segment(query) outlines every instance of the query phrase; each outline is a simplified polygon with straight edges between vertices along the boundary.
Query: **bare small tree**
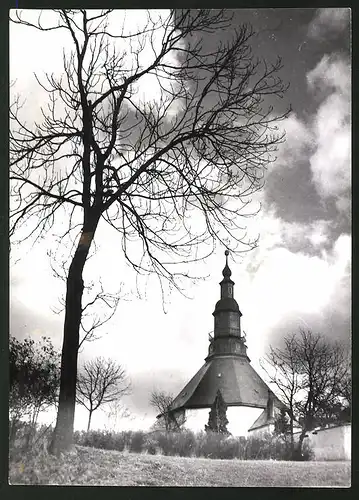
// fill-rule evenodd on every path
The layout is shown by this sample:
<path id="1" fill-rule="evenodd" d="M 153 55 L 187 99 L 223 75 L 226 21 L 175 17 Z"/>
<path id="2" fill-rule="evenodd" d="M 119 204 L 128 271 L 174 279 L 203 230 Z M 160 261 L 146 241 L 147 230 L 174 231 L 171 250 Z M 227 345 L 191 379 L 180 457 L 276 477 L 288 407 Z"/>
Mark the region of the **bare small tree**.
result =
<path id="1" fill-rule="evenodd" d="M 125 395 L 130 394 L 130 383 L 128 382 L 125 370 L 111 359 L 106 360 L 98 356 L 94 360 L 85 362 L 78 376 L 77 383 L 77 389 L 76 402 L 86 408 L 89 413 L 87 431 L 90 431 L 91 419 L 94 411 L 106 404 L 118 401 Z"/>
<path id="2" fill-rule="evenodd" d="M 268 377 L 268 381 L 275 386 L 279 397 L 287 407 L 289 418 L 289 426 L 291 437 L 291 450 L 294 458 L 300 459 L 303 441 L 306 433 L 316 427 L 338 419 L 338 409 L 345 410 L 351 402 L 347 400 L 348 386 L 347 380 L 350 380 L 349 358 L 347 350 L 342 343 L 328 340 L 321 334 L 315 334 L 310 331 L 299 330 L 299 334 L 294 334 L 283 339 L 283 347 L 270 348 L 269 354 L 261 360 L 261 365 Z M 296 420 L 302 428 L 296 447 L 294 442 L 293 431 L 293 425 Z"/>
<path id="3" fill-rule="evenodd" d="M 210 255 L 218 242 L 236 251 L 252 248 L 257 243 L 248 239 L 241 221 L 251 213 L 251 196 L 263 186 L 265 169 L 275 160 L 275 154 L 285 135 L 278 132 L 277 123 L 288 116 L 288 111 L 275 112 L 273 106 L 284 94 L 287 87 L 280 78 L 281 62 L 279 58 L 272 63 L 255 59 L 251 49 L 251 41 L 255 34 L 250 26 L 235 26 L 231 39 L 207 50 L 203 41 L 213 33 L 231 28 L 232 12 L 204 10 L 177 10 L 156 15 L 150 10 L 141 29 L 130 29 L 120 11 L 107 10 L 96 13 L 83 10 L 56 10 L 57 21 L 44 26 L 40 13 L 37 23 L 26 20 L 18 10 L 11 21 L 43 32 L 59 30 L 71 40 L 72 50 L 63 52 L 63 73 L 48 75 L 37 83 L 48 94 L 49 102 L 40 106 L 40 122 L 28 123 L 21 116 L 21 96 L 15 96 L 10 107 L 10 130 L 11 236 L 13 241 L 21 226 L 25 231 L 19 238 L 22 243 L 27 237 L 43 239 L 58 219 L 69 222 L 59 235 L 69 248 L 59 404 L 56 425 L 50 451 L 56 454 L 69 448 L 72 442 L 76 389 L 77 361 L 83 310 L 84 270 L 100 224 L 106 223 L 119 233 L 124 257 L 137 273 L 154 273 L 179 289 L 178 278 L 192 276 L 174 265 L 196 261 Z M 143 89 L 153 85 L 157 88 L 156 99 L 143 97 Z"/>
<path id="4" fill-rule="evenodd" d="M 174 399 L 173 395 L 164 391 L 153 390 L 150 397 L 150 404 L 158 413 L 160 423 L 157 425 L 161 426 L 162 423 L 166 431 L 167 432 L 175 430 L 180 430 L 184 425 L 186 420 L 184 411 L 177 413 L 171 411 L 171 406 Z"/>

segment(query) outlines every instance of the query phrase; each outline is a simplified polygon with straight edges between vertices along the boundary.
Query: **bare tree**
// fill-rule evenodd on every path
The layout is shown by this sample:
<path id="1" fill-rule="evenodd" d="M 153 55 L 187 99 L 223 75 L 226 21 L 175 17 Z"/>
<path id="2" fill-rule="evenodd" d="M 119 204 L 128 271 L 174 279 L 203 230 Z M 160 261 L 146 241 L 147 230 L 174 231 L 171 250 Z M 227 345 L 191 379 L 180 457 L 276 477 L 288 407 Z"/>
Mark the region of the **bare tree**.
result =
<path id="1" fill-rule="evenodd" d="M 117 401 L 130 392 L 130 385 L 127 379 L 125 370 L 110 359 L 106 360 L 100 357 L 98 357 L 93 360 L 85 363 L 77 378 L 77 385 L 76 402 L 86 408 L 89 413 L 87 431 L 91 430 L 90 429 L 92 414 L 103 405 Z"/>
<path id="2" fill-rule="evenodd" d="M 179 288 L 180 277 L 190 278 L 189 273 L 174 265 L 199 260 L 212 252 L 217 241 L 238 252 L 257 243 L 248 239 L 240 221 L 249 215 L 251 195 L 262 188 L 265 168 L 275 160 L 275 152 L 285 136 L 278 132 L 277 123 L 288 115 L 288 111 L 276 113 L 273 106 L 286 90 L 279 76 L 281 60 L 270 63 L 255 59 L 251 51 L 252 28 L 242 25 L 232 30 L 232 39 L 218 44 L 214 49 L 206 50 L 202 41 L 213 33 L 231 28 L 231 13 L 226 11 L 182 10 L 156 15 L 150 10 L 143 28 L 131 31 L 120 11 L 103 11 L 99 14 L 84 10 L 56 10 L 59 22 L 44 26 L 40 15 L 37 22 L 26 21 L 17 10 L 12 21 L 41 31 L 62 30 L 72 42 L 72 52 L 63 52 L 63 75 L 46 74 L 46 81 L 37 80 L 50 99 L 47 108 L 41 106 L 42 122 L 27 124 L 21 117 L 21 97 L 15 97 L 10 108 L 11 236 L 16 235 L 20 226 L 28 230 L 28 237 L 43 238 L 56 221 L 67 219 L 68 225 L 60 236 L 62 240 L 71 239 L 69 265 L 67 273 L 60 395 L 56 427 L 50 451 L 56 453 L 68 449 L 72 442 L 76 387 L 77 364 L 84 286 L 83 273 L 100 221 L 104 221 L 120 233 L 124 257 L 138 273 L 153 273 Z M 155 98 L 148 98 L 142 93 L 153 85 L 157 89 Z M 27 240 L 25 233 L 21 233 L 21 241 Z"/>
<path id="3" fill-rule="evenodd" d="M 164 391 L 159 391 L 155 389 L 151 392 L 150 401 L 150 405 L 160 414 L 158 415 L 159 421 L 159 427 L 163 424 L 166 431 L 167 432 L 175 430 L 176 431 L 181 429 L 184 425 L 186 420 L 184 412 L 176 413 L 170 410 L 174 399 L 173 395 Z"/>
<path id="4" fill-rule="evenodd" d="M 294 453 L 294 436 L 293 432 L 295 419 L 295 406 L 296 398 L 301 387 L 298 373 L 297 372 L 297 338 L 293 335 L 283 339 L 283 348 L 274 348 L 270 345 L 270 352 L 264 359 L 260 360 L 260 364 L 266 373 L 270 382 L 275 384 L 279 397 L 288 409 L 290 438 L 291 440 L 291 452 Z"/>
<path id="5" fill-rule="evenodd" d="M 338 342 L 332 342 L 319 334 L 315 334 L 310 331 L 300 330 L 299 333 L 284 338 L 283 347 L 271 348 L 269 354 L 260 362 L 267 375 L 269 382 L 275 385 L 278 395 L 286 406 L 289 418 L 289 425 L 291 437 L 291 448 L 293 456 L 297 458 L 301 458 L 302 443 L 307 432 L 338 418 L 337 408 L 345 409 L 348 403 L 346 399 L 347 393 L 345 389 L 348 385 L 341 382 L 350 379 L 349 371 L 348 353 L 344 345 Z M 297 446 L 295 446 L 293 435 L 293 425 L 295 421 L 299 422 L 301 429 Z"/>

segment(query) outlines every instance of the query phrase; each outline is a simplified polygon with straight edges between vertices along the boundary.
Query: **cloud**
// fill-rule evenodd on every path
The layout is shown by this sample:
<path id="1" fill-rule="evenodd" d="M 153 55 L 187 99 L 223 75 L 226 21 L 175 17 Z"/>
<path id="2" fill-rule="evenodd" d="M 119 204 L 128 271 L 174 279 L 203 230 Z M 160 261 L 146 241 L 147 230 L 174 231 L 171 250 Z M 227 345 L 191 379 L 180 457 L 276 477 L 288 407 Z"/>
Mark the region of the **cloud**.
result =
<path id="1" fill-rule="evenodd" d="M 322 200 L 334 199 L 338 211 L 346 215 L 350 208 L 351 164 L 351 87 L 350 64 L 347 59 L 337 54 L 323 56 L 319 62 L 306 76 L 308 90 L 318 105 L 314 112 L 305 120 L 294 114 L 284 121 L 282 126 L 286 133 L 286 141 L 280 149 L 275 167 L 290 169 L 294 166 L 299 169 L 298 164 L 309 164 L 311 175 L 311 180 L 318 194 Z"/>
<path id="2" fill-rule="evenodd" d="M 244 323 L 248 329 L 249 346 L 257 359 L 260 351 L 264 352 L 269 343 L 274 342 L 283 335 L 296 331 L 301 327 L 319 330 L 328 337 L 348 340 L 350 333 L 349 329 L 350 311 L 350 283 L 351 237 L 343 233 L 327 250 L 323 249 L 320 255 L 311 255 L 302 251 L 292 251 L 278 243 L 270 248 L 259 248 L 254 258 L 256 262 L 256 268 L 251 274 L 251 279 L 246 284 L 246 294 L 240 303 Z M 292 230 L 292 237 L 300 238 L 302 228 L 285 224 L 282 229 L 288 231 Z M 315 230 L 321 235 L 318 227 L 313 230 L 310 238 L 318 239 Z M 333 331 L 333 317 L 338 330 Z"/>
<path id="3" fill-rule="evenodd" d="M 276 166 L 284 166 L 287 168 L 292 168 L 303 156 L 307 154 L 312 142 L 312 137 L 311 132 L 306 123 L 298 118 L 297 114 L 293 113 L 283 122 L 281 127 L 286 134 L 286 141 L 280 149 L 277 157 Z"/>
<path id="4" fill-rule="evenodd" d="M 314 118 L 312 126 L 315 139 L 316 147 L 314 152 L 310 159 L 313 181 L 319 194 L 323 198 L 334 197 L 339 211 L 348 209 L 349 203 L 349 193 L 351 182 L 351 138 L 350 87 L 350 68 L 348 62 L 337 56 L 324 56 L 318 64 L 307 76 L 309 88 L 320 88 L 322 92 L 332 91 L 320 105 Z"/>
<path id="5" fill-rule="evenodd" d="M 323 9 L 318 9 L 308 28 L 308 37 L 318 40 L 322 40 L 329 36 L 336 36 L 343 32 L 347 27 L 349 23 L 351 13 L 349 8 L 321 8 Z"/>
<path id="6" fill-rule="evenodd" d="M 261 260 L 267 253 L 277 248 L 286 248 L 294 253 L 301 252 L 310 255 L 317 255 L 321 256 L 323 249 L 330 247 L 332 240 L 332 236 L 333 224 L 332 220 L 320 219 L 315 219 L 308 223 L 296 222 L 289 222 L 278 216 L 275 209 L 274 204 L 271 206 L 266 206 L 266 210 L 261 213 L 249 223 L 249 231 L 257 231 L 261 236 L 258 247 L 251 253 L 248 262 L 248 271 L 251 272 L 258 267 Z"/>
<path id="7" fill-rule="evenodd" d="M 313 91 L 319 88 L 323 92 L 329 89 L 338 92 L 348 99 L 350 98 L 350 88 L 351 84 L 350 77 L 350 70 L 348 61 L 336 54 L 330 54 L 332 55 L 325 54 L 315 68 L 307 73 L 307 81 L 309 89 Z"/>

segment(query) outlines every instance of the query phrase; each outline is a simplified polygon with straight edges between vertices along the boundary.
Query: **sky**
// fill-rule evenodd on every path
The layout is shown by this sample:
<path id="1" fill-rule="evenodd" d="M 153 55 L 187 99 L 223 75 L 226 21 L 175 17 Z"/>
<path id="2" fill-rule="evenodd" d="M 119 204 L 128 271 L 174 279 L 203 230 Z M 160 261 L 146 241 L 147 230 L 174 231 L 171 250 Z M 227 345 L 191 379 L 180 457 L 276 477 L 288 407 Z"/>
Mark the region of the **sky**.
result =
<path id="1" fill-rule="evenodd" d="M 284 336 L 304 328 L 323 334 L 329 339 L 350 342 L 351 330 L 351 116 L 350 9 L 263 9 L 235 11 L 232 28 L 249 21 L 258 33 L 253 42 L 253 53 L 270 61 L 281 55 L 283 66 L 280 77 L 291 85 L 282 102 L 283 109 L 291 104 L 293 111 L 281 126 L 286 130 L 286 143 L 279 149 L 277 160 L 267 171 L 265 186 L 254 201 L 263 207 L 257 215 L 245 221 L 249 235 L 261 237 L 257 248 L 230 260 L 235 297 L 242 313 L 242 328 L 246 333 L 249 358 L 260 375 L 259 359 Z M 80 364 L 99 355 L 112 358 L 125 368 L 132 383 L 132 394 L 123 401 L 132 416 L 118 423 L 119 428 L 148 428 L 154 421 L 156 412 L 148 405 L 152 389 L 164 390 L 176 395 L 204 363 L 208 347 L 208 333 L 213 330 L 213 311 L 220 292 L 219 283 L 224 265 L 224 248 L 218 247 L 214 255 L 195 266 L 196 274 L 207 277 L 196 284 L 185 282 L 185 297 L 173 289 L 163 304 L 159 285 L 155 278 L 142 279 L 137 283 L 135 273 L 124 261 L 117 235 L 99 225 L 98 251 L 84 277 L 98 283 L 99 278 L 109 292 L 120 291 L 121 299 L 115 314 L 102 331 L 102 337 L 94 342 L 84 344 L 79 357 Z M 47 252 L 54 249 L 55 241 L 50 236 L 35 246 L 24 244 L 11 249 L 11 334 L 19 338 L 49 336 L 59 350 L 62 344 L 63 313 L 56 314 L 52 311 L 63 291 L 63 283 L 53 277 Z M 16 80 L 15 89 L 28 99 L 24 110 L 29 120 L 37 117 L 42 96 L 32 72 L 61 72 L 62 47 L 67 42 L 56 31 L 43 34 L 22 26 L 10 25 L 10 79 Z M 230 30 L 213 35 L 203 42 L 209 47 L 230 36 Z M 80 408 L 76 410 L 75 429 L 86 427 L 86 412 Z M 93 415 L 93 428 L 106 426 L 105 415 L 100 411 Z M 128 23 L 140 18 L 141 13 L 131 11 Z M 151 91 L 148 84 L 143 95 Z M 138 285 L 141 297 L 136 291 Z"/>

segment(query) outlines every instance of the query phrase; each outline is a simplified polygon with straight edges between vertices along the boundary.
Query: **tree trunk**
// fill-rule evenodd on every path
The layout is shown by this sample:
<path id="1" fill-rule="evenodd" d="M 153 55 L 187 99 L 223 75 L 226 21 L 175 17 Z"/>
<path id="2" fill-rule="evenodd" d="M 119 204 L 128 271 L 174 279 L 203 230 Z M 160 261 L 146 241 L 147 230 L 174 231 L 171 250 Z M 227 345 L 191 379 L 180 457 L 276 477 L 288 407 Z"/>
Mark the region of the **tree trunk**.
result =
<path id="1" fill-rule="evenodd" d="M 91 409 L 89 412 L 89 417 L 88 421 L 87 432 L 89 432 L 90 428 L 92 415 L 93 411 Z"/>
<path id="2" fill-rule="evenodd" d="M 14 444 L 16 436 L 19 419 L 18 419 L 14 417 L 11 421 L 10 428 L 10 432 L 9 439 L 10 445 Z"/>
<path id="3" fill-rule="evenodd" d="M 67 280 L 66 301 L 64 331 L 61 364 L 61 375 L 59 401 L 56 425 L 49 449 L 50 453 L 58 455 L 62 452 L 69 450 L 72 444 L 76 393 L 77 366 L 80 326 L 82 314 L 82 298 L 84 287 L 82 276 L 84 267 L 98 222 L 98 218 L 84 225 L 81 237 L 74 256 L 70 266 Z"/>
<path id="4" fill-rule="evenodd" d="M 302 446 L 304 438 L 304 437 L 306 434 L 306 433 L 305 429 L 303 429 L 299 437 L 299 439 L 296 447 L 294 450 L 293 460 L 300 461 L 302 460 Z"/>
<path id="5" fill-rule="evenodd" d="M 294 445 L 294 423 L 292 415 L 290 418 L 290 454 L 292 458 L 294 455 L 295 446 Z"/>

